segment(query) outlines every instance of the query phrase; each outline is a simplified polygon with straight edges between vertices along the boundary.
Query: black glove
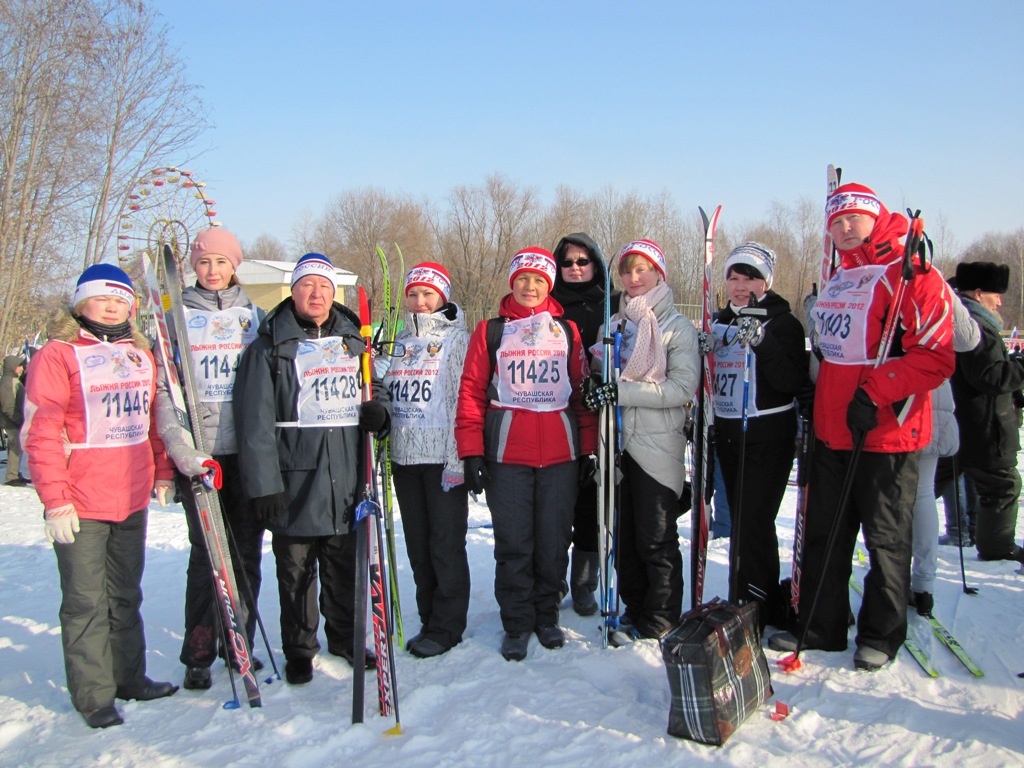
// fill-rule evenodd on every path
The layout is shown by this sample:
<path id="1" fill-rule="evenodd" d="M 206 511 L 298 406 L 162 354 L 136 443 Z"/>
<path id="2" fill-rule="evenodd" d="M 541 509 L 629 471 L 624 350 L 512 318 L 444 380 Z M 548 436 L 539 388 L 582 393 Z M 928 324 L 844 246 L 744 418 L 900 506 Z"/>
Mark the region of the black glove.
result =
<path id="1" fill-rule="evenodd" d="M 481 494 L 485 489 L 485 485 L 489 480 L 489 474 L 486 468 L 486 463 L 484 457 L 480 456 L 464 457 L 464 465 L 465 481 L 467 488 L 475 494 Z"/>
<path id="2" fill-rule="evenodd" d="M 266 528 L 270 528 L 287 523 L 288 507 L 286 494 L 282 492 L 252 499 L 252 507 L 254 516 L 258 522 Z"/>
<path id="3" fill-rule="evenodd" d="M 578 458 L 579 472 L 579 486 L 584 487 L 594 482 L 598 469 L 598 464 L 597 457 L 593 455 L 585 455 Z"/>
<path id="4" fill-rule="evenodd" d="M 873 403 L 868 395 L 862 388 L 858 387 L 847 409 L 847 423 L 855 442 L 865 434 L 878 426 L 877 413 L 877 405 Z"/>
<path id="5" fill-rule="evenodd" d="M 801 412 L 805 417 L 810 418 L 813 412 L 815 393 L 815 384 L 808 382 L 795 393 L 795 398 L 797 399 Z"/>
<path id="6" fill-rule="evenodd" d="M 762 340 L 764 336 L 764 330 L 763 323 L 756 318 L 748 316 L 744 316 L 739 319 L 735 340 L 743 347 L 749 346 L 756 347 Z"/>
<path id="7" fill-rule="evenodd" d="M 380 402 L 375 400 L 369 400 L 361 405 L 359 419 L 359 428 L 366 432 L 377 433 L 385 426 L 388 415 L 386 407 Z"/>
<path id="8" fill-rule="evenodd" d="M 597 411 L 604 405 L 613 406 L 617 403 L 617 384 L 613 382 L 602 384 L 597 384 L 588 387 L 584 395 L 584 406 L 591 411 Z"/>

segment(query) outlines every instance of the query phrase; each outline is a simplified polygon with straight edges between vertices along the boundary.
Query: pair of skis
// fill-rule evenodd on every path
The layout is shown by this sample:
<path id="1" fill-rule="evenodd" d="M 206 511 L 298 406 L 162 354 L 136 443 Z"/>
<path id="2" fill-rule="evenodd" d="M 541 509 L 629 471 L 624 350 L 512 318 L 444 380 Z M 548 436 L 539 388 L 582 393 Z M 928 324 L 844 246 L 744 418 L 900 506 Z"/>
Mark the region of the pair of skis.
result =
<path id="1" fill-rule="evenodd" d="M 384 584 L 388 570 L 382 547 L 383 538 L 380 506 L 378 502 L 373 435 L 367 432 L 364 436 L 365 483 L 362 498 L 355 510 L 356 559 L 354 643 L 353 654 L 353 697 L 352 720 L 354 724 L 363 722 L 365 682 L 365 646 L 367 603 L 367 580 L 369 585 L 375 651 L 377 659 L 378 712 L 385 717 L 395 714 L 395 726 L 385 733 L 392 735 L 402 734 L 398 705 L 397 678 L 394 663 L 394 649 L 392 604 Z M 372 330 L 368 300 L 364 288 L 359 287 L 360 333 L 365 343 L 365 349 L 361 356 L 362 400 L 364 404 L 372 400 Z"/>
<path id="2" fill-rule="evenodd" d="M 714 416 L 713 407 L 714 385 L 714 357 L 712 352 L 701 356 L 702 376 L 696 399 L 693 437 L 694 453 L 692 481 L 693 514 L 691 520 L 691 608 L 697 608 L 702 602 L 706 571 L 706 560 L 712 512 L 711 501 L 714 485 Z M 703 208 L 699 209 L 704 229 L 704 261 L 702 319 L 702 332 L 710 339 L 712 334 L 712 265 L 714 254 L 714 233 L 723 206 L 717 206 L 709 218 Z"/>
<path id="3" fill-rule="evenodd" d="M 393 618 L 391 633 L 400 648 L 405 646 L 398 582 L 394 524 L 392 465 L 390 439 L 386 437 L 378 443 L 378 454 L 381 459 L 381 470 L 383 501 L 384 531 L 386 536 L 390 598 Z M 388 260 L 384 250 L 378 246 L 376 252 L 382 269 L 384 289 L 384 309 L 374 353 L 392 355 L 401 315 L 401 303 L 404 297 L 404 258 L 396 242 L 395 247 L 398 256 L 399 272 L 398 289 L 392 302 L 392 283 Z"/>
<path id="4" fill-rule="evenodd" d="M 207 453 L 197 405 L 199 401 L 182 297 L 178 263 L 170 246 L 164 245 L 161 262 L 157 264 L 144 255 L 143 262 L 151 307 L 154 313 L 157 338 L 157 353 L 163 364 L 171 399 L 179 422 L 191 436 L 196 450 Z M 191 477 L 190 484 L 198 509 L 205 545 L 211 561 L 213 581 L 222 625 L 230 650 L 226 655 L 230 668 L 233 661 L 241 678 L 250 707 L 260 707 L 262 702 L 245 627 L 243 602 L 237 586 L 229 545 L 229 540 L 218 494 L 197 477 Z M 225 708 L 239 708 L 239 701 L 233 673 L 230 677 L 234 700 L 224 704 Z"/>
<path id="5" fill-rule="evenodd" d="M 980 667 L 946 627 L 933 615 L 919 617 L 927 622 L 934 634 L 940 641 L 961 663 L 971 674 L 981 678 L 984 674 Z M 930 658 L 917 641 L 908 631 L 908 636 L 903 645 L 915 660 L 929 676 L 935 678 L 939 677 L 939 673 L 931 662 Z M 862 549 L 858 549 L 857 556 L 858 563 L 867 569 L 868 565 L 867 557 Z M 863 586 L 851 575 L 850 584 L 859 594 L 863 595 Z M 908 617 L 908 624 L 913 621 L 913 617 Z"/>

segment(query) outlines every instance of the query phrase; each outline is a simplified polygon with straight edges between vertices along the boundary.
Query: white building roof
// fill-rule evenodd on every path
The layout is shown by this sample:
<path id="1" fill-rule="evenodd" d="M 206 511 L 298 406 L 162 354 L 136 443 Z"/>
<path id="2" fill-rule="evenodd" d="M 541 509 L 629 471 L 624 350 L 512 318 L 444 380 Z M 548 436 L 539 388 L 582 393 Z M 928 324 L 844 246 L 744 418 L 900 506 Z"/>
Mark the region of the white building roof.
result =
<path id="1" fill-rule="evenodd" d="M 275 284 L 289 285 L 296 262 L 257 260 L 245 260 L 238 266 L 237 273 L 240 281 L 244 284 L 260 285 Z M 335 267 L 337 285 L 343 286 L 355 286 L 358 277 L 347 270 Z"/>

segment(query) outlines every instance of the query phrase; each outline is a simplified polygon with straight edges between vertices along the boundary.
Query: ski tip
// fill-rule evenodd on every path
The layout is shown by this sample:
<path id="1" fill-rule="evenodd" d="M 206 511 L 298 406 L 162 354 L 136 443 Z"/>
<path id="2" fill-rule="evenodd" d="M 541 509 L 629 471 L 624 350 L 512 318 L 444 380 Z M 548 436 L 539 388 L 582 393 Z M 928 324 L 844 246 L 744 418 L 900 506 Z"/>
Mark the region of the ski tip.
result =
<path id="1" fill-rule="evenodd" d="M 401 724 L 396 722 L 395 726 L 383 732 L 385 736 L 399 736 L 404 734 Z"/>
<path id="2" fill-rule="evenodd" d="M 778 661 L 777 664 L 782 670 L 788 673 L 791 673 L 801 669 L 802 665 L 797 653 L 794 653 Z"/>

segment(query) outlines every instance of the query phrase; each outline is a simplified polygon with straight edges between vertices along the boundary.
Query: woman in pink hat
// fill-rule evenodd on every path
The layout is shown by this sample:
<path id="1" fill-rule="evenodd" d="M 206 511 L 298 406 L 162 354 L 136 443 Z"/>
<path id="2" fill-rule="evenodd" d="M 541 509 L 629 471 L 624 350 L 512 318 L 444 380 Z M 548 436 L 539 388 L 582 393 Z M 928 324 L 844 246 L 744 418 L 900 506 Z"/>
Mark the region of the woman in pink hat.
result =
<path id="1" fill-rule="evenodd" d="M 227 651 L 220 631 L 209 557 L 205 545 L 198 507 L 191 491 L 189 477 L 207 472 L 204 462 L 214 459 L 223 471 L 223 483 L 219 493 L 227 527 L 233 541 L 231 555 L 238 587 L 245 599 L 245 625 L 251 650 L 256 622 L 256 603 L 260 591 L 263 527 L 255 519 L 241 487 L 235 426 L 232 408 L 235 374 L 240 356 L 255 337 L 264 313 L 251 302 L 235 273 L 244 256 L 236 237 L 221 227 L 198 232 L 190 245 L 190 261 L 197 283 L 182 292 L 197 384 L 204 443 L 210 454 L 196 451 L 189 436 L 179 423 L 167 392 L 166 379 L 161 372 L 156 410 L 157 425 L 168 454 L 178 469 L 176 482 L 188 524 L 191 548 L 186 578 L 184 636 L 179 659 L 186 668 L 183 685 L 186 689 L 203 690 L 211 687 L 210 667 L 218 655 L 226 659 Z M 259 670 L 263 664 L 253 656 L 253 666 Z"/>
<path id="2" fill-rule="evenodd" d="M 584 408 L 579 390 L 589 371 L 576 324 L 562 319 L 563 307 L 550 296 L 557 268 L 550 252 L 535 246 L 521 251 L 512 258 L 509 273 L 510 293 L 499 302 L 499 317 L 479 323 L 471 338 L 460 389 L 455 434 L 469 490 L 479 494 L 486 489 L 495 532 L 495 593 L 505 634 L 500 651 L 506 660 L 525 659 L 531 633 L 536 633 L 541 644 L 548 649 L 564 646 L 565 636 L 558 624 L 560 595 L 567 564 L 579 475 L 578 459 L 596 452 L 596 418 Z"/>
<path id="3" fill-rule="evenodd" d="M 466 551 L 468 493 L 453 431 L 460 382 L 469 338 L 462 309 L 450 299 L 452 284 L 447 270 L 440 264 L 425 262 L 414 266 L 406 276 L 405 300 L 407 313 L 403 330 L 396 336 L 396 357 L 384 379 L 392 400 L 392 430 L 390 438 L 395 488 L 401 510 L 407 550 L 416 585 L 416 600 L 422 628 L 406 645 L 411 654 L 423 658 L 442 655 L 461 641 L 466 624 L 470 593 L 470 573 Z"/>

